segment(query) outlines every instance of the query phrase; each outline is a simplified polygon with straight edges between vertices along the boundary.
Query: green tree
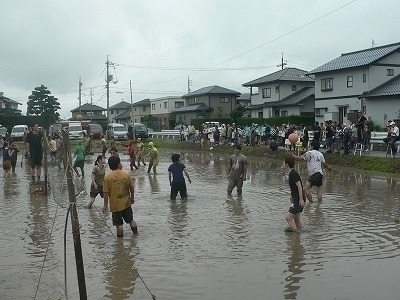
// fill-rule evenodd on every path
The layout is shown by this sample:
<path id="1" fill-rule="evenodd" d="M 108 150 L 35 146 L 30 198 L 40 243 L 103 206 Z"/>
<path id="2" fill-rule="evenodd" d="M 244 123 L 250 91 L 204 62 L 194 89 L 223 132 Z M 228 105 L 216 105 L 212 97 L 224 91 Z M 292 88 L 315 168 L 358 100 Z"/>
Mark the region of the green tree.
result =
<path id="1" fill-rule="evenodd" d="M 231 114 L 230 114 L 233 121 L 236 123 L 239 118 L 243 117 L 244 113 L 245 113 L 246 109 L 245 107 L 239 104 L 234 110 L 232 110 Z"/>
<path id="2" fill-rule="evenodd" d="M 40 87 L 36 87 L 34 91 L 32 91 L 32 95 L 28 96 L 27 109 L 27 116 L 43 116 L 51 123 L 59 119 L 60 114 L 56 111 L 60 109 L 60 104 L 58 101 L 58 99 L 51 95 L 51 93 L 46 86 L 42 85 Z"/>

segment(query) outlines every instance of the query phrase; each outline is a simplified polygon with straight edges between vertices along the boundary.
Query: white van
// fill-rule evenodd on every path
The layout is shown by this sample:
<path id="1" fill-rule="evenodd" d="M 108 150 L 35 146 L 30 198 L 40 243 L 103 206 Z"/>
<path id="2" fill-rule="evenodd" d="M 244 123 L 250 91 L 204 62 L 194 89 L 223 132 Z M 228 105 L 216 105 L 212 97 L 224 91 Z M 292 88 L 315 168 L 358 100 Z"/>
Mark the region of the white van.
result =
<path id="1" fill-rule="evenodd" d="M 81 122 L 77 121 L 72 121 L 68 123 L 69 138 L 72 139 L 83 139 L 83 131 L 82 127 Z"/>
<path id="2" fill-rule="evenodd" d="M 106 134 L 108 139 L 121 140 L 128 140 L 128 130 L 124 125 L 117 123 L 111 123 L 107 126 L 107 130 Z"/>
<path id="3" fill-rule="evenodd" d="M 28 132 L 28 126 L 26 125 L 15 125 L 12 129 L 10 136 L 12 140 L 24 140 L 24 139 Z"/>

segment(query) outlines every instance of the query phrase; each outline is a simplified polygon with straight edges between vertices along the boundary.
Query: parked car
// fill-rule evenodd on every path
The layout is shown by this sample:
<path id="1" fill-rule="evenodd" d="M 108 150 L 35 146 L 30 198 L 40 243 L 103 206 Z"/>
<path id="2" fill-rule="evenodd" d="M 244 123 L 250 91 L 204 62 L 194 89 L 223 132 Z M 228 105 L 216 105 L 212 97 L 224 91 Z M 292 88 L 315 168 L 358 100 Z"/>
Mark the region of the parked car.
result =
<path id="1" fill-rule="evenodd" d="M 83 131 L 82 127 L 81 122 L 77 121 L 72 121 L 68 123 L 69 138 L 72 139 L 82 139 L 83 137 Z"/>
<path id="2" fill-rule="evenodd" d="M 91 137 L 89 138 L 96 139 L 100 139 L 103 134 L 103 129 L 101 125 L 99 124 L 88 124 L 87 129 L 87 134 Z"/>
<path id="3" fill-rule="evenodd" d="M 48 132 L 49 137 L 50 136 L 54 135 L 58 134 L 56 135 L 61 135 L 62 133 L 62 125 L 57 123 L 55 124 L 50 125 Z"/>
<path id="4" fill-rule="evenodd" d="M 12 129 L 10 136 L 12 140 L 24 140 L 25 137 L 28 132 L 28 126 L 26 125 L 15 125 Z"/>
<path id="5" fill-rule="evenodd" d="M 128 135 L 129 139 L 138 139 L 136 138 L 147 139 L 148 137 L 148 130 L 144 124 L 140 123 L 130 123 L 128 127 Z"/>
<path id="6" fill-rule="evenodd" d="M 8 138 L 8 131 L 6 127 L 4 127 L 0 126 L 0 136 L 3 140 L 4 139 Z"/>
<path id="7" fill-rule="evenodd" d="M 121 140 L 128 140 L 128 132 L 127 128 L 123 125 L 118 123 L 112 123 L 108 125 L 107 130 L 107 137 L 108 139 Z"/>

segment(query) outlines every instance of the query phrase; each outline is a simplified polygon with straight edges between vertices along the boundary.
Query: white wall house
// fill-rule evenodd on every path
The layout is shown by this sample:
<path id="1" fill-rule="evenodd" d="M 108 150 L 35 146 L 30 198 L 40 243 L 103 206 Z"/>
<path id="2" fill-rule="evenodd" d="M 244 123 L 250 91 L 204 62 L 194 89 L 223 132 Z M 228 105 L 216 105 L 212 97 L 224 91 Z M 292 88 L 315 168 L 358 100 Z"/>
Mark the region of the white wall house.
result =
<path id="1" fill-rule="evenodd" d="M 174 110 L 185 105 L 185 100 L 180 97 L 174 97 L 170 96 L 168 97 L 164 97 L 160 98 L 150 99 L 150 109 L 151 115 L 157 118 L 156 120 L 161 128 L 169 128 L 170 121 L 175 122 L 175 116 L 173 113 Z"/>
<path id="2" fill-rule="evenodd" d="M 310 93 L 313 89 L 303 95 L 309 100 L 306 105 L 303 103 L 305 99 L 300 99 L 296 97 L 296 103 L 292 100 L 294 99 L 288 100 L 289 97 L 306 89 L 314 87 L 314 80 L 311 76 L 307 76 L 307 71 L 294 68 L 286 68 L 243 84 L 244 87 L 250 87 L 250 94 L 251 104 L 248 108 L 251 113 L 251 117 L 256 118 L 266 118 L 278 116 L 309 114 L 314 112 L 313 102 L 309 99 Z"/>
<path id="3" fill-rule="evenodd" d="M 120 123 L 121 118 L 115 118 L 125 113 L 128 111 L 130 111 L 131 104 L 125 101 L 121 101 L 116 104 L 109 107 L 110 114 L 109 121 L 110 119 L 110 123 Z"/>
<path id="4" fill-rule="evenodd" d="M 386 118 L 390 119 L 389 115 L 394 115 L 393 110 L 399 111 L 398 102 L 388 97 L 383 100 L 379 99 L 381 106 L 377 102 L 377 98 L 371 96 L 367 102 L 363 94 L 368 96 L 368 92 L 389 81 L 400 74 L 400 43 L 387 45 L 343 54 L 339 57 L 311 71 L 310 74 L 315 75 L 315 109 L 316 121 L 322 122 L 327 120 L 331 120 L 347 124 L 349 113 L 354 113 L 360 110 L 375 123 L 383 125 L 384 119 Z M 381 105 L 385 103 L 385 107 Z"/>

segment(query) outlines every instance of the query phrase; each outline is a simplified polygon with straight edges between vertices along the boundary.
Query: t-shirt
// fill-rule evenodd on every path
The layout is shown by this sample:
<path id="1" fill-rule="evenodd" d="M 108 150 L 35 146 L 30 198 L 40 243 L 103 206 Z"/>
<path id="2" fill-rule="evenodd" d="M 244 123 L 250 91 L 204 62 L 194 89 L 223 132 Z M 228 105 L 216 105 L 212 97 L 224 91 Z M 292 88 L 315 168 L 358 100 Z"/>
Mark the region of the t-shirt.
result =
<path id="1" fill-rule="evenodd" d="M 289 185 L 291 192 L 291 196 L 293 200 L 298 202 L 300 198 L 298 188 L 296 184 L 299 180 L 302 185 L 301 177 L 295 169 L 292 169 L 289 174 Z"/>
<path id="2" fill-rule="evenodd" d="M 29 143 L 29 151 L 32 153 L 42 153 L 42 141 L 43 135 L 41 132 L 37 132 L 36 134 L 33 132 L 29 132 L 27 135 L 26 142 Z"/>
<path id="3" fill-rule="evenodd" d="M 7 161 L 10 160 L 10 156 L 8 147 L 6 147 L 2 150 L 3 154 L 3 161 Z"/>
<path id="4" fill-rule="evenodd" d="M 76 157 L 76 160 L 79 161 L 85 160 L 85 148 L 82 146 L 77 146 L 75 150 L 75 153 L 74 153 Z"/>
<path id="5" fill-rule="evenodd" d="M 309 175 L 312 175 L 319 172 L 319 173 L 323 174 L 322 169 L 322 164 L 326 162 L 323 155 L 320 151 L 316 150 L 309 150 L 311 151 L 307 151 L 302 157 L 307 163 L 307 168 Z"/>
<path id="6" fill-rule="evenodd" d="M 52 152 L 58 151 L 57 150 L 57 145 L 55 140 L 50 140 L 49 143 L 49 147 Z"/>
<path id="7" fill-rule="evenodd" d="M 109 197 L 110 209 L 111 212 L 118 212 L 123 210 L 131 205 L 131 200 L 130 188 L 134 186 L 133 181 L 130 175 L 127 171 L 123 170 L 113 170 L 105 175 L 103 186 L 103 192 L 108 194 Z"/>
<path id="8" fill-rule="evenodd" d="M 241 153 L 237 155 L 235 154 L 230 156 L 229 161 L 229 162 L 231 169 L 229 176 L 230 180 L 239 180 L 241 175 L 244 175 L 245 166 L 247 165 L 247 161 L 246 157 L 242 154 Z"/>
<path id="9" fill-rule="evenodd" d="M 171 164 L 168 169 L 168 171 L 172 173 L 173 178 L 173 182 L 185 182 L 185 180 L 183 174 L 184 169 L 186 168 L 185 165 L 179 162 L 178 162 Z"/>
<path id="10" fill-rule="evenodd" d="M 94 177 L 94 181 L 95 181 L 97 186 L 103 186 L 104 179 L 105 175 L 105 166 L 103 165 L 104 166 L 95 165 L 93 168 L 92 173 Z"/>

